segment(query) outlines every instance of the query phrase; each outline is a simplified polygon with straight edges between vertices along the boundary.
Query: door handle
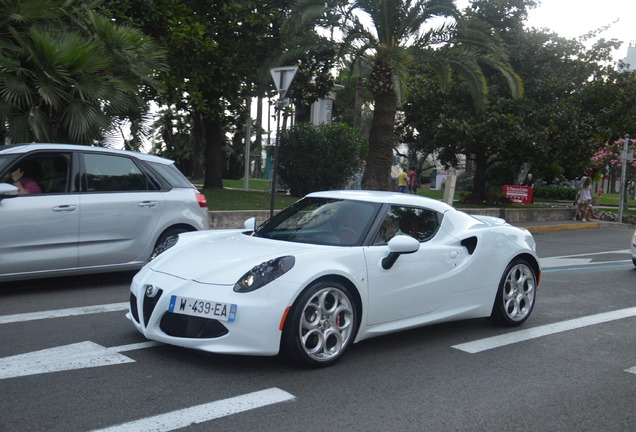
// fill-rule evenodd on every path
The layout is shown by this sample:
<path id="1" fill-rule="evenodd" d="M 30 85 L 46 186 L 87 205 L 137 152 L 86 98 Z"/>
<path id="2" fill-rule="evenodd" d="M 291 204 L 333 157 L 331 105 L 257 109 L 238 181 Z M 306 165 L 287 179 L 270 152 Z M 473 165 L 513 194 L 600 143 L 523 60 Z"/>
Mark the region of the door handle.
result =
<path id="1" fill-rule="evenodd" d="M 144 207 L 153 208 L 157 206 L 157 202 L 155 201 L 142 201 L 144 202 L 139 202 L 138 205 L 140 207 Z"/>
<path id="2" fill-rule="evenodd" d="M 58 212 L 68 213 L 73 212 L 77 209 L 77 206 L 73 205 L 59 205 L 61 206 L 56 206 L 52 208 L 53 211 Z"/>

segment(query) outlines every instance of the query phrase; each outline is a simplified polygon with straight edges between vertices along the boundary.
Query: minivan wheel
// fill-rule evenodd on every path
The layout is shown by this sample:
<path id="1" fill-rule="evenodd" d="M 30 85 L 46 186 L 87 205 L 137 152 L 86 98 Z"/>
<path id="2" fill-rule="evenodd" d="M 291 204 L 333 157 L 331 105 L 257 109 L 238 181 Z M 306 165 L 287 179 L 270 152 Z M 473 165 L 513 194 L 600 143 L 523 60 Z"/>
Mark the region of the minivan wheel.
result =
<path id="1" fill-rule="evenodd" d="M 170 228 L 160 235 L 156 243 L 152 253 L 149 260 L 153 260 L 159 255 L 164 252 L 175 244 L 178 238 L 179 234 L 190 231 L 184 228 Z"/>

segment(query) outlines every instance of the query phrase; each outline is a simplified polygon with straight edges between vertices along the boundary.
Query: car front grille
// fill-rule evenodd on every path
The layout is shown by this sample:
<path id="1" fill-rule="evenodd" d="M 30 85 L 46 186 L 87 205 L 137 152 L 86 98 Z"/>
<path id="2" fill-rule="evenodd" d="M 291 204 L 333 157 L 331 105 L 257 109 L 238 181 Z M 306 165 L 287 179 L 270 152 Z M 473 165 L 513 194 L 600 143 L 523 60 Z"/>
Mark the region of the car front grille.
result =
<path id="1" fill-rule="evenodd" d="M 163 332 L 170 336 L 177 337 L 203 339 L 220 337 L 228 333 L 228 329 L 218 320 L 166 312 L 162 318 L 160 323 L 160 327 Z"/>
<path id="2" fill-rule="evenodd" d="M 151 316 L 164 290 L 158 289 L 155 295 L 152 297 L 147 294 L 148 293 L 144 294 L 143 303 L 143 311 L 144 325 L 147 326 Z"/>
<path id="3" fill-rule="evenodd" d="M 131 292 L 130 299 L 130 310 L 132 315 L 134 319 L 137 323 L 140 323 L 139 316 L 139 314 L 137 304 L 137 297 L 132 293 Z"/>

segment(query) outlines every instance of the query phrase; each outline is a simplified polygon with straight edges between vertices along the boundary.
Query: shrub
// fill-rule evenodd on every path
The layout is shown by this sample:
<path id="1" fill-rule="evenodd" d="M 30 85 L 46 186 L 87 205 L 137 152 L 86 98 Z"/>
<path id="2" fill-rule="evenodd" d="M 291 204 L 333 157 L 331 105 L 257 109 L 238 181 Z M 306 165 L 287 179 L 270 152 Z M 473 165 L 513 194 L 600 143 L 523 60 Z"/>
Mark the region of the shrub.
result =
<path id="1" fill-rule="evenodd" d="M 567 186 L 545 185 L 539 185 L 537 184 L 533 192 L 534 199 L 540 198 L 554 200 L 569 200 L 574 201 L 576 197 L 577 192 L 577 188 Z"/>
<path id="2" fill-rule="evenodd" d="M 315 191 L 342 188 L 361 168 L 362 160 L 366 155 L 367 145 L 366 141 L 359 132 L 343 123 L 336 123 L 323 125 L 297 124 L 281 134 L 279 153 L 278 172 L 282 180 L 290 189 L 290 195 L 299 197 Z"/>

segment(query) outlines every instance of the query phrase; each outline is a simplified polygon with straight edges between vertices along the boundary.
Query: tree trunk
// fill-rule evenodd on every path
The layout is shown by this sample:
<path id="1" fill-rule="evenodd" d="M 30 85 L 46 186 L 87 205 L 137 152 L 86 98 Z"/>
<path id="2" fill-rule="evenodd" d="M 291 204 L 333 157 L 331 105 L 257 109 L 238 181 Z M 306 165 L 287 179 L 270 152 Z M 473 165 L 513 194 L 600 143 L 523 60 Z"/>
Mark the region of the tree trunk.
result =
<path id="1" fill-rule="evenodd" d="M 359 75 L 356 79 L 355 95 L 354 106 L 354 110 L 353 127 L 361 131 L 362 129 L 362 106 L 363 102 L 364 82 L 364 78 Z"/>
<path id="2" fill-rule="evenodd" d="M 191 175 L 193 179 L 200 180 L 204 178 L 205 174 L 205 145 L 206 139 L 205 130 L 200 112 L 195 109 L 192 113 L 193 123 L 193 140 L 192 167 L 192 171 Z"/>
<path id="3" fill-rule="evenodd" d="M 488 167 L 488 163 L 486 154 L 481 153 L 475 155 L 475 160 L 474 158 L 475 165 L 474 167 L 475 171 L 473 179 L 473 190 L 470 196 L 469 201 L 475 203 L 481 203 L 484 201 L 486 194 L 486 175 Z"/>
<path id="4" fill-rule="evenodd" d="M 263 130 L 262 126 L 263 116 L 263 96 L 259 95 L 257 99 L 256 127 L 255 136 L 256 134 L 255 141 L 253 148 L 254 160 L 254 167 L 252 175 L 253 178 L 263 178 L 262 161 L 262 142 Z"/>
<path id="5" fill-rule="evenodd" d="M 206 138 L 205 145 L 205 165 L 204 188 L 209 189 L 223 189 L 222 177 L 223 157 L 222 151 L 223 147 L 223 133 L 222 120 L 218 115 L 213 118 L 209 117 L 203 117 L 203 124 Z"/>
<path id="6" fill-rule="evenodd" d="M 390 190 L 390 177 L 393 158 L 394 131 L 395 117 L 397 106 L 397 95 L 392 91 L 374 94 L 375 104 L 369 139 L 369 154 L 367 158 L 364 175 L 362 182 L 362 188 L 369 190 Z"/>

